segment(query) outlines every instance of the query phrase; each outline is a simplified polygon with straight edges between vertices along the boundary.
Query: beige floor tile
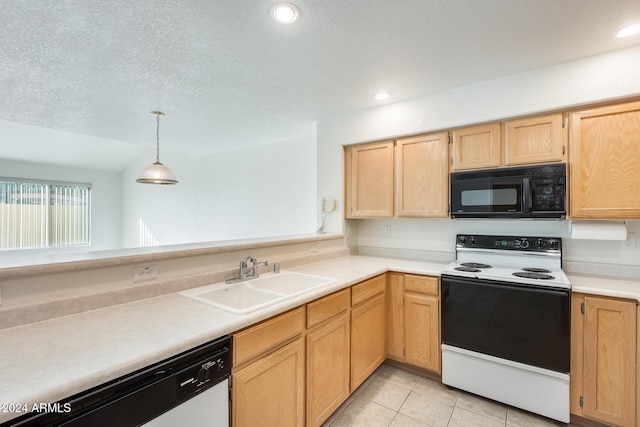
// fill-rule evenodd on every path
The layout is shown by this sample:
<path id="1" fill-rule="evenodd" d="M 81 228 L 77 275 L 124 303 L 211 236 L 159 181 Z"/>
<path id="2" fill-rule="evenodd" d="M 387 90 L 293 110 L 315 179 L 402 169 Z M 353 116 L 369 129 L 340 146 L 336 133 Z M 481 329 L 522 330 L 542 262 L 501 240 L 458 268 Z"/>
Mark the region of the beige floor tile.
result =
<path id="1" fill-rule="evenodd" d="M 449 404 L 455 404 L 460 393 L 456 390 L 450 389 L 437 381 L 425 378 L 419 378 L 413 388 L 414 391 L 428 396 L 432 399 L 436 399 Z"/>
<path id="2" fill-rule="evenodd" d="M 367 399 L 393 410 L 398 411 L 411 391 L 411 389 L 403 387 L 394 383 L 389 380 L 378 377 L 372 380 L 362 392 L 360 396 Z"/>
<path id="3" fill-rule="evenodd" d="M 386 379 L 398 385 L 411 389 L 416 383 L 420 377 L 416 375 L 400 369 L 387 365 L 382 365 L 377 372 L 378 378 Z"/>
<path id="4" fill-rule="evenodd" d="M 330 424 L 323 424 L 323 426 L 336 427 L 350 427 L 349 425 L 345 423 L 338 419 L 336 420 L 335 420 Z"/>
<path id="5" fill-rule="evenodd" d="M 456 406 L 447 427 L 467 427 L 471 426 L 476 427 L 504 427 L 506 423 L 479 414 Z"/>
<path id="6" fill-rule="evenodd" d="M 516 409 L 512 408 L 508 408 L 507 413 L 507 426 L 514 427 L 545 427 L 560 426 L 565 424 L 553 420 Z"/>
<path id="7" fill-rule="evenodd" d="M 400 409 L 400 413 L 407 416 L 424 423 L 432 427 L 446 427 L 455 405 L 431 398 L 426 395 L 412 391 Z"/>
<path id="8" fill-rule="evenodd" d="M 396 412 L 390 409 L 361 397 L 359 397 L 340 414 L 338 420 L 352 427 L 377 426 L 381 426 L 388 427 L 395 416 Z"/>
<path id="9" fill-rule="evenodd" d="M 389 427 L 430 427 L 426 424 L 411 418 L 405 415 L 398 413 L 395 417 Z"/>
<path id="10" fill-rule="evenodd" d="M 466 393 L 460 393 L 457 401 L 456 402 L 456 406 L 499 421 L 504 425 L 506 421 L 507 411 L 507 407 L 503 405 L 490 400 Z"/>

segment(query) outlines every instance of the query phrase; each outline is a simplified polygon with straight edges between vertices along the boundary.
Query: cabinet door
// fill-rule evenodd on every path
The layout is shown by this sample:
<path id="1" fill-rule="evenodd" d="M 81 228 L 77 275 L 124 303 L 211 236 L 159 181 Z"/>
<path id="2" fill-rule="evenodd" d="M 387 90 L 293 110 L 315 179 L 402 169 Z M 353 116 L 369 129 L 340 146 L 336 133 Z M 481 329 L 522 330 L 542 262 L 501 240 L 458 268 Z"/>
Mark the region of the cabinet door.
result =
<path id="1" fill-rule="evenodd" d="M 640 143 L 640 102 L 605 107 L 571 114 L 570 175 L 570 214 L 572 218 L 593 218 L 626 219 L 640 218 Z"/>
<path id="2" fill-rule="evenodd" d="M 410 364 L 440 373 L 440 350 L 439 327 L 439 303 L 437 297 L 407 293 L 405 295 L 405 316 L 404 321 L 405 325 L 405 361 Z"/>
<path id="3" fill-rule="evenodd" d="M 549 162 L 565 162 L 568 133 L 568 128 L 565 124 L 562 114 L 556 114 L 518 120 L 506 121 L 505 126 L 505 166 Z"/>
<path id="4" fill-rule="evenodd" d="M 232 425 L 236 427 L 273 426 L 304 426 L 305 366 L 305 343 L 301 337 L 286 346 L 236 372 L 232 376 Z"/>
<path id="5" fill-rule="evenodd" d="M 319 426 L 350 396 L 350 344 L 349 315 L 345 312 L 344 314 L 327 324 L 319 327 L 307 335 L 307 393 L 306 397 L 307 419 L 307 426 Z"/>
<path id="6" fill-rule="evenodd" d="M 609 424 L 619 426 L 635 426 L 635 385 L 636 371 L 635 367 L 636 347 L 636 302 L 592 297 L 585 297 L 584 388 L 584 416 Z"/>
<path id="7" fill-rule="evenodd" d="M 400 273 L 387 273 L 386 308 L 386 349 L 387 357 L 402 362 L 404 361 L 404 274 Z"/>
<path id="8" fill-rule="evenodd" d="M 346 193 L 347 199 L 345 205 L 347 210 L 346 214 L 347 218 L 388 217 L 394 217 L 394 144 L 392 140 L 384 143 L 365 144 L 349 147 L 346 167 L 347 172 L 346 181 Z"/>
<path id="9" fill-rule="evenodd" d="M 385 305 L 384 294 L 381 294 L 353 308 L 351 312 L 352 319 L 351 328 L 351 393 L 384 361 L 385 355 Z"/>
<path id="10" fill-rule="evenodd" d="M 396 140 L 396 155 L 398 176 L 397 195 L 398 208 L 396 213 L 400 217 L 448 217 L 448 169 L 447 165 L 448 149 L 448 136 L 446 132 Z"/>
<path id="11" fill-rule="evenodd" d="M 452 134 L 452 152 L 451 171 L 482 168 L 499 167 L 501 163 L 501 140 L 500 123 L 486 125 L 476 126 L 455 130 Z"/>

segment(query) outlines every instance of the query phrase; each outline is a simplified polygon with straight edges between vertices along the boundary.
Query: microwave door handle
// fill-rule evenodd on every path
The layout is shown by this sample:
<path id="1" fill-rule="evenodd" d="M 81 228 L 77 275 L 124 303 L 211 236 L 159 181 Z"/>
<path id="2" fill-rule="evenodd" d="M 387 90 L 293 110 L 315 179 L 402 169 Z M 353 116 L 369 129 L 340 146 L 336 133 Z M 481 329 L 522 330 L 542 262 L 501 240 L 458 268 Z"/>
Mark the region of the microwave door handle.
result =
<path id="1" fill-rule="evenodd" d="M 530 213 L 532 208 L 532 200 L 531 193 L 530 182 L 529 178 L 524 178 L 523 181 L 523 195 L 524 201 L 523 205 L 526 205 L 527 209 L 527 213 Z"/>

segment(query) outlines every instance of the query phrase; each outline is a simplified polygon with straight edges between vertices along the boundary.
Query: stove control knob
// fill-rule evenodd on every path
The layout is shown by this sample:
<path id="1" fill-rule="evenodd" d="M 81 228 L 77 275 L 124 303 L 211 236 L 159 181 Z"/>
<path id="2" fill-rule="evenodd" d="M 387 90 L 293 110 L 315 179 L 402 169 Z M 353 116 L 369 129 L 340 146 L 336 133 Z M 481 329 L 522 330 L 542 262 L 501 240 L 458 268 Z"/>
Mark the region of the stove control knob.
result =
<path id="1" fill-rule="evenodd" d="M 541 249 L 543 246 L 543 242 L 541 240 L 537 240 L 535 244 L 537 249 Z"/>
<path id="2" fill-rule="evenodd" d="M 530 244 L 528 240 L 523 239 L 520 243 L 520 247 L 524 249 L 528 248 Z"/>
<path id="3" fill-rule="evenodd" d="M 476 241 L 474 237 L 473 236 L 470 238 L 470 242 L 472 246 L 476 244 Z"/>
<path id="4" fill-rule="evenodd" d="M 464 236 L 460 236 L 458 240 L 459 244 L 460 244 L 464 246 L 466 242 L 466 237 Z"/>

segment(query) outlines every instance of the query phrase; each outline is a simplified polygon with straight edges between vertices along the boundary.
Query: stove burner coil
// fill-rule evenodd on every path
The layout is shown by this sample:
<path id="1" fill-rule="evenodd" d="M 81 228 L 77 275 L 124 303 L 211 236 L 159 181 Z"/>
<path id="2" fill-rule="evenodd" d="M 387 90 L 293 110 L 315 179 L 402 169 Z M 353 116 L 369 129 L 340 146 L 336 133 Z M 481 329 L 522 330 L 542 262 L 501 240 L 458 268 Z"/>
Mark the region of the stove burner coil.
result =
<path id="1" fill-rule="evenodd" d="M 555 279 L 555 277 L 551 275 L 542 273 L 526 271 L 521 271 L 523 272 L 516 272 L 512 273 L 512 275 L 517 277 L 533 279 L 546 280 L 550 280 Z"/>
<path id="2" fill-rule="evenodd" d="M 454 270 L 466 272 L 471 272 L 475 273 L 480 272 L 482 271 L 480 269 L 466 266 L 457 266 L 459 267 L 455 267 Z"/>
<path id="3" fill-rule="evenodd" d="M 547 269 L 542 268 L 538 268 L 529 267 L 525 268 L 522 268 L 521 270 L 526 272 L 543 273 L 551 273 L 551 271 Z"/>
<path id="4" fill-rule="evenodd" d="M 462 263 L 459 265 L 470 268 L 477 269 L 491 268 L 493 266 L 486 264 L 482 263 L 468 262 L 466 263 Z M 462 270 L 460 271 L 464 271 L 466 270 Z"/>

